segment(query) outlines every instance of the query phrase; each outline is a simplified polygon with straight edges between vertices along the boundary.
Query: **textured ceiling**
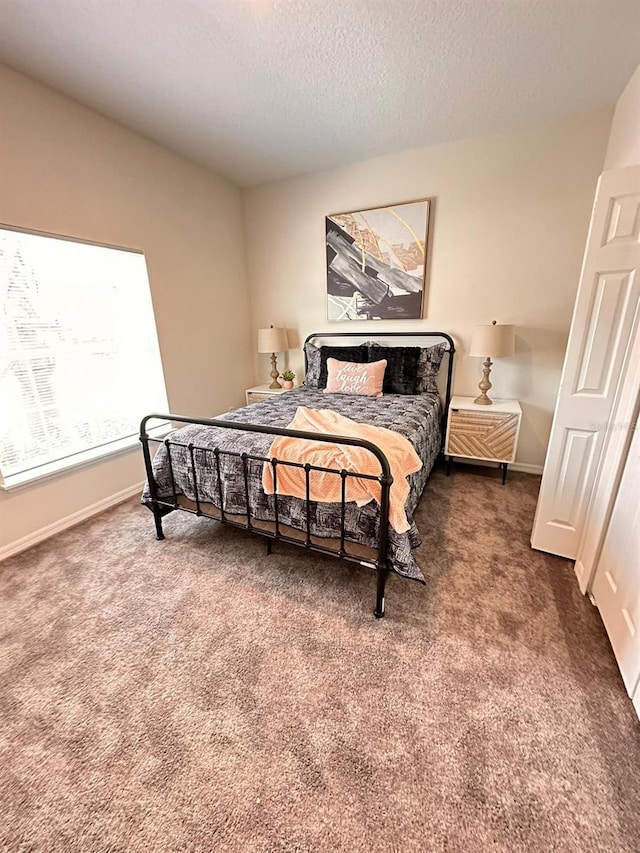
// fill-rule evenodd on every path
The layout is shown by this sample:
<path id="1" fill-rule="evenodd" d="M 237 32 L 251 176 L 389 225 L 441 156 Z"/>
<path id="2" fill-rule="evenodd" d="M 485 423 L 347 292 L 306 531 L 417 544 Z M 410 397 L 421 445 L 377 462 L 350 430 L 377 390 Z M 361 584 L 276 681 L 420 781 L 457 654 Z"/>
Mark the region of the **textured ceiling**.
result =
<path id="1" fill-rule="evenodd" d="M 0 0 L 0 56 L 5 62 L 163 144 L 209 166 L 241 185 L 250 185 L 425 144 L 519 128 L 615 101 L 640 59 L 640 0 Z"/>

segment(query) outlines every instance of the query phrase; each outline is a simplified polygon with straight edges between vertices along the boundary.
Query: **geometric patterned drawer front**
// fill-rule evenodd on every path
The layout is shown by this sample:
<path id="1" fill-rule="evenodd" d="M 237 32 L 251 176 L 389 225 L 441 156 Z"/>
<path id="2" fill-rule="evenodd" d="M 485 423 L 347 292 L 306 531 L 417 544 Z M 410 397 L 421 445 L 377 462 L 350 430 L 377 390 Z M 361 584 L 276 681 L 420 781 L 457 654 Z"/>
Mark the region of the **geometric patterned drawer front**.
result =
<path id="1" fill-rule="evenodd" d="M 451 421 L 446 453 L 452 456 L 459 456 L 505 462 L 512 462 L 515 456 L 515 446 L 518 427 L 519 414 L 485 412 L 479 413 L 461 410 L 451 410 L 450 415 Z"/>
<path id="2" fill-rule="evenodd" d="M 247 404 L 250 404 L 263 401 L 271 398 L 273 395 L 256 392 L 248 392 L 246 396 L 247 396 Z"/>

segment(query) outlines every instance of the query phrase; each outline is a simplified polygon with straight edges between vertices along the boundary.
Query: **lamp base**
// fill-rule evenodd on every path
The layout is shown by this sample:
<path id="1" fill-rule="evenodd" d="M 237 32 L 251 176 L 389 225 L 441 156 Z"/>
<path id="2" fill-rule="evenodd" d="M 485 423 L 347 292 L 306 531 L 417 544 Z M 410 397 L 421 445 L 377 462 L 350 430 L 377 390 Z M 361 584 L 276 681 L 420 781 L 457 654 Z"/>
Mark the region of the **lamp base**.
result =
<path id="1" fill-rule="evenodd" d="M 269 386 L 270 389 L 275 390 L 281 389 L 282 385 L 277 381 L 279 376 L 279 372 L 277 368 L 277 358 L 275 353 L 271 353 L 271 359 L 272 369 L 270 373 L 272 380 L 271 384 Z"/>
<path id="2" fill-rule="evenodd" d="M 493 401 L 488 397 L 487 392 L 492 388 L 492 384 L 490 380 L 490 376 L 492 364 L 490 357 L 487 357 L 483 364 L 483 376 L 478 386 L 481 393 L 474 400 L 474 404 L 479 405 L 492 405 Z"/>
<path id="3" fill-rule="evenodd" d="M 474 404 L 479 405 L 492 405 L 493 401 L 486 395 L 481 394 L 473 400 Z"/>

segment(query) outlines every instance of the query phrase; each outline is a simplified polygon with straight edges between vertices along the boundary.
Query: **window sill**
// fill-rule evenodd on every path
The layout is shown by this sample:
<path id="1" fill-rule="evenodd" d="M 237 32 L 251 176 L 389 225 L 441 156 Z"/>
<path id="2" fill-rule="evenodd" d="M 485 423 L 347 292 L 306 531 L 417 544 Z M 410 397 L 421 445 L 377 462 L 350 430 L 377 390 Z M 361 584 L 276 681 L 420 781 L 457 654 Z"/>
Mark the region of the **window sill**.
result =
<path id="1" fill-rule="evenodd" d="M 78 453 L 71 457 L 39 466 L 29 471 L 4 478 L 0 477 L 0 490 L 10 492 L 27 487 L 69 472 L 73 470 L 85 467 L 131 451 L 140 445 L 139 436 L 133 435 L 109 444 L 108 449 L 104 447 L 94 448 Z M 148 430 L 149 437 L 155 439 L 162 439 L 174 429 L 171 425 L 165 424 Z"/>

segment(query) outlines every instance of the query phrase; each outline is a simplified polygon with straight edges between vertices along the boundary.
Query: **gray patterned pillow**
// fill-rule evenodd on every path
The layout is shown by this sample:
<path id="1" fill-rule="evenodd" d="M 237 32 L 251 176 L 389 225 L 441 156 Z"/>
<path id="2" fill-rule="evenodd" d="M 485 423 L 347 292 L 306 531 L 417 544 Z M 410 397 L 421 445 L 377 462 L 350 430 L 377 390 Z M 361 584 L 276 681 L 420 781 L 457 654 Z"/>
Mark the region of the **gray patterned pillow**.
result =
<path id="1" fill-rule="evenodd" d="M 418 359 L 416 388 L 418 393 L 438 393 L 438 389 L 436 380 L 445 352 L 447 352 L 447 344 L 443 342 L 432 346 L 422 348 Z"/>
<path id="2" fill-rule="evenodd" d="M 307 369 L 304 384 L 308 387 L 317 389 L 319 386 L 319 381 L 321 365 L 321 355 L 320 348 L 309 342 L 305 344 L 305 349 L 307 360 Z"/>

